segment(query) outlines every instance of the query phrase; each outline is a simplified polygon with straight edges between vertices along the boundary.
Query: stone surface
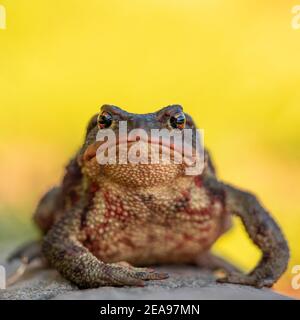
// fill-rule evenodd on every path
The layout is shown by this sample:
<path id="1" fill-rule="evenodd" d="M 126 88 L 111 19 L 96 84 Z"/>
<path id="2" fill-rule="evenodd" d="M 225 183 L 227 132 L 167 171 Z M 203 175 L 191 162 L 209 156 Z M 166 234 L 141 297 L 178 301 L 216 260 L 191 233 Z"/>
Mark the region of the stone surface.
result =
<path id="1" fill-rule="evenodd" d="M 289 299 L 289 298 L 278 294 L 268 289 L 256 289 L 251 287 L 225 284 L 217 284 L 212 273 L 194 267 L 186 266 L 167 266 L 156 268 L 162 271 L 168 272 L 170 276 L 168 280 L 146 282 L 146 287 L 104 287 L 96 289 L 79 290 L 61 277 L 55 270 L 45 269 L 36 267 L 26 273 L 20 281 L 5 290 L 0 290 L 0 299 L 62 299 L 66 300 L 87 299 L 98 300 L 113 299 L 168 299 L 172 300 L 181 299 L 263 299 Z M 6 264 L 7 272 L 10 273 L 14 266 Z M 0 256 L 0 264 L 4 264 L 4 259 L 5 253 Z"/>

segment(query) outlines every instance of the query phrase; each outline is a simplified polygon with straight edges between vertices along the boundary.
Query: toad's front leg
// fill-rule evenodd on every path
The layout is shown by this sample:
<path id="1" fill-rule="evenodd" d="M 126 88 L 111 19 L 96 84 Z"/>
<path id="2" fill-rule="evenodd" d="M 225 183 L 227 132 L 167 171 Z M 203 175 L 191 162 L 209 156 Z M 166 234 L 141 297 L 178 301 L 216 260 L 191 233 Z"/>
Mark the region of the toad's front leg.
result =
<path id="1" fill-rule="evenodd" d="M 50 264 L 55 268 L 66 278 L 81 288 L 91 288 L 110 285 L 114 286 L 131 285 L 142 286 L 145 280 L 159 280 L 169 277 L 164 273 L 159 273 L 155 272 L 151 269 L 139 268 L 135 268 L 123 263 L 118 263 L 108 264 L 100 261 L 86 248 L 82 245 L 78 239 L 78 235 L 80 230 L 80 218 L 83 211 L 78 208 L 71 211 L 62 218 L 59 222 L 54 225 L 45 238 L 43 244 L 43 252 Z"/>
<path id="2" fill-rule="evenodd" d="M 259 247 L 262 252 L 262 257 L 258 265 L 247 275 L 236 273 L 228 274 L 227 278 L 219 279 L 220 282 L 234 283 L 261 287 L 265 286 L 270 287 L 276 282 L 287 268 L 289 257 L 289 250 L 288 245 L 279 227 L 266 210 L 261 205 L 254 195 L 237 189 L 231 186 L 223 184 L 212 178 L 207 178 L 206 183 L 207 187 L 213 190 L 221 190 L 225 191 L 226 199 L 226 210 L 240 217 L 244 225 L 247 232 L 254 243 Z"/>

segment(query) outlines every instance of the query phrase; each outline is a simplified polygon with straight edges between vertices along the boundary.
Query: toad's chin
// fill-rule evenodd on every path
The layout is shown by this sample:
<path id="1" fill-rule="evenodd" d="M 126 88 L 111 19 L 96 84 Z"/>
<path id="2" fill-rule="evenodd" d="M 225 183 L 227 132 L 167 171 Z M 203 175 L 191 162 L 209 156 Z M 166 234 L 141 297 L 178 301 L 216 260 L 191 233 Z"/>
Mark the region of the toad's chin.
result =
<path id="1" fill-rule="evenodd" d="M 114 164 L 99 164 L 95 156 L 87 162 L 84 162 L 82 168 L 84 174 L 91 178 L 91 179 L 100 183 L 103 179 L 112 181 L 116 183 L 130 187 L 141 187 L 168 184 L 174 182 L 177 177 L 185 175 L 185 166 L 182 164 L 167 163 L 169 164 L 154 164 L 132 163 L 122 164 L 118 163 Z"/>
<path id="2" fill-rule="evenodd" d="M 136 164 L 129 163 L 127 164 L 111 164 L 101 165 L 101 171 L 104 176 L 118 183 L 131 187 L 137 187 L 152 186 L 166 184 L 170 183 L 180 176 L 184 174 L 184 166 L 176 164 L 140 164 L 142 163 Z"/>

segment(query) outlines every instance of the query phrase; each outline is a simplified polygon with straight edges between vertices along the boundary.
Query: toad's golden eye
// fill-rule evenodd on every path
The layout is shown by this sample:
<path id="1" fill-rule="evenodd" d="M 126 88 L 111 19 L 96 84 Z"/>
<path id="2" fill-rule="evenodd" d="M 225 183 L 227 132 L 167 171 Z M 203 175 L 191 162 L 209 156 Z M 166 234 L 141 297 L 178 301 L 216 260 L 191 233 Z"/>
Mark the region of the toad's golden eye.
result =
<path id="1" fill-rule="evenodd" d="M 185 116 L 183 112 L 176 114 L 175 115 L 170 117 L 169 121 L 170 125 L 173 129 L 180 129 L 180 130 L 184 129 L 186 121 L 186 120 Z"/>
<path id="2" fill-rule="evenodd" d="M 113 121 L 112 115 L 109 113 L 105 111 L 104 111 L 100 114 L 99 115 L 97 121 L 99 129 L 105 129 L 110 127 Z"/>

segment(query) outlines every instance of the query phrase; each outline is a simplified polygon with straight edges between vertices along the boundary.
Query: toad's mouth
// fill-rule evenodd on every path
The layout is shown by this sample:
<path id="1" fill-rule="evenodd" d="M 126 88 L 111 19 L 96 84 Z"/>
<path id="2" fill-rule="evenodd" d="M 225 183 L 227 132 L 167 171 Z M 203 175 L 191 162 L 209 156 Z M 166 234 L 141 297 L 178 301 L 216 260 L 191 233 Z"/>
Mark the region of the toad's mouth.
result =
<path id="1" fill-rule="evenodd" d="M 170 141 L 166 141 L 163 139 L 157 139 L 153 138 L 149 139 L 145 139 L 142 137 L 140 135 L 138 141 L 136 138 L 130 139 L 119 138 L 116 142 L 108 142 L 98 141 L 88 146 L 83 155 L 83 161 L 88 162 L 96 158 L 99 150 L 103 151 L 122 146 L 126 151 L 134 144 L 140 142 L 152 147 L 156 146 L 155 150 L 159 152 L 160 155 L 165 152 L 169 154 L 171 157 L 177 154 L 181 157 L 183 163 L 187 165 L 191 165 L 195 163 L 196 160 L 199 155 L 197 152 L 197 150 L 188 144 L 174 143 Z"/>

